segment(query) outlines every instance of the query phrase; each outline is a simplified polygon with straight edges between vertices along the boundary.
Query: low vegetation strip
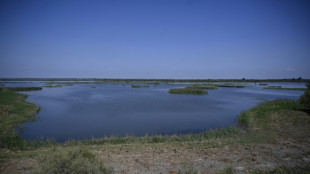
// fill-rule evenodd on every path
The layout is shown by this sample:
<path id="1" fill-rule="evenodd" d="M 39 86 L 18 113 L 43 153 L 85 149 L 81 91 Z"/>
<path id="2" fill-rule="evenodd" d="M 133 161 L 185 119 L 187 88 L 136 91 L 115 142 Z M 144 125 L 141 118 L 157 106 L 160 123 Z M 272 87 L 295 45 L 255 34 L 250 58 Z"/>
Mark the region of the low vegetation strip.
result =
<path id="1" fill-rule="evenodd" d="M 202 90 L 211 89 L 218 89 L 218 87 L 216 86 L 209 86 L 201 85 L 203 86 L 194 85 L 193 86 L 189 86 L 185 88 L 188 89 L 204 89 Z"/>
<path id="2" fill-rule="evenodd" d="M 226 84 L 222 84 L 224 85 L 216 85 L 219 87 L 223 87 L 236 88 L 244 88 L 247 86 L 243 85 L 239 85 L 231 84 L 233 85 Z"/>
<path id="3" fill-rule="evenodd" d="M 178 88 L 174 89 L 170 89 L 168 92 L 172 94 L 208 94 L 208 91 L 207 91 L 203 89 L 199 89 L 193 88 L 195 89 L 187 88 Z"/>
<path id="4" fill-rule="evenodd" d="M 151 86 L 145 85 L 131 85 L 132 88 L 149 88 Z"/>
<path id="5" fill-rule="evenodd" d="M 1 89 L 0 87 L 0 91 L 31 91 L 38 90 L 42 90 L 42 87 L 2 87 Z"/>

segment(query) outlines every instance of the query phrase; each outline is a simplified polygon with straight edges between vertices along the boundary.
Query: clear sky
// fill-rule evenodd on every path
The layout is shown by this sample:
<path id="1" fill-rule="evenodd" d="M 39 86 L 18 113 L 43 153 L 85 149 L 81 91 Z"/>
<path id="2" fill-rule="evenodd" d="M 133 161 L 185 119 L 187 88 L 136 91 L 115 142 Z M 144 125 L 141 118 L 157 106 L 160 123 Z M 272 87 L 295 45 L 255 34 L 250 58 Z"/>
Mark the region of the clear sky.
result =
<path id="1" fill-rule="evenodd" d="M 310 0 L 184 0 L 72 0 L 0 0 L 0 77 L 13 78 L 45 78 L 63 77 L 88 78 L 235 78 L 310 78 Z"/>

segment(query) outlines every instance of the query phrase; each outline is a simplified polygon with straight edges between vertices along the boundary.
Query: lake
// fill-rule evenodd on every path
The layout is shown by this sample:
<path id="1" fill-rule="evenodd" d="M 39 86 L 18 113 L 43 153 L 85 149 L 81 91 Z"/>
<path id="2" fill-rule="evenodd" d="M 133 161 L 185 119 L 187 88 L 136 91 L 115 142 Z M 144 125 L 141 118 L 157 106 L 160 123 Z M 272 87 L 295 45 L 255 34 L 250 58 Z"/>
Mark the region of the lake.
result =
<path id="1" fill-rule="evenodd" d="M 172 85 L 167 84 L 153 85 L 149 85 L 151 88 L 132 88 L 130 84 L 117 84 L 99 83 L 97 84 L 75 84 L 72 86 L 65 86 L 58 88 L 49 88 L 43 87 L 43 91 L 33 91 L 21 92 L 30 95 L 26 100 L 32 102 L 41 107 L 40 111 L 36 116 L 37 120 L 24 123 L 21 127 L 21 135 L 26 139 L 33 140 L 38 139 L 53 138 L 59 141 L 64 141 L 70 139 L 84 139 L 117 136 L 136 136 L 174 134 L 195 133 L 205 131 L 210 129 L 223 128 L 229 126 L 233 126 L 238 124 L 238 116 L 245 110 L 257 105 L 262 102 L 281 98 L 292 99 L 298 99 L 305 91 L 265 89 L 257 83 L 245 83 L 252 87 L 242 88 L 228 88 L 220 87 L 216 90 L 208 90 L 209 93 L 205 95 L 193 95 L 171 94 L 167 91 L 172 88 L 179 88 L 187 86 L 186 84 Z M 44 86 L 43 82 L 8 83 L 2 82 L 6 87 L 33 86 Z M 271 86 L 280 86 L 294 88 L 306 88 L 305 83 L 267 83 Z"/>

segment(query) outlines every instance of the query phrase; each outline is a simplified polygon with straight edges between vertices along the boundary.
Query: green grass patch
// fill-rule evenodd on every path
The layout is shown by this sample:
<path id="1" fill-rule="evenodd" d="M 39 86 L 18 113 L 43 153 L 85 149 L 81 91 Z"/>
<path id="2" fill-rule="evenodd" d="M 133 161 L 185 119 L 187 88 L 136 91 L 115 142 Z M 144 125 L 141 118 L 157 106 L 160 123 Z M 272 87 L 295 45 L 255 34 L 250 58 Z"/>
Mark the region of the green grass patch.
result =
<path id="1" fill-rule="evenodd" d="M 131 85 L 132 88 L 149 88 L 151 86 L 145 85 Z"/>
<path id="2" fill-rule="evenodd" d="M 234 168 L 231 166 L 229 167 L 228 167 L 223 170 L 218 172 L 220 174 L 234 174 L 235 172 Z"/>
<path id="3" fill-rule="evenodd" d="M 277 111 L 286 110 L 294 110 L 303 109 L 305 106 L 298 101 L 292 100 L 278 99 L 280 100 L 271 101 L 261 104 L 243 112 L 240 117 L 239 119 L 239 123 L 244 126 L 246 127 L 250 127 L 254 124 L 266 124 L 271 121 L 270 116 L 269 118 L 269 113 Z"/>
<path id="4" fill-rule="evenodd" d="M 199 95 L 204 94 L 208 94 L 208 91 L 204 90 L 205 89 L 187 88 L 178 88 L 174 89 L 170 89 L 168 92 L 172 94 L 201 94 Z"/>
<path id="5" fill-rule="evenodd" d="M 267 86 L 269 84 L 263 83 L 259 83 L 260 86 Z"/>
<path id="6" fill-rule="evenodd" d="M 42 87 L 1 87 L 0 90 L 1 91 L 3 92 L 8 91 L 29 91 L 42 90 Z"/>
<path id="7" fill-rule="evenodd" d="M 23 123 L 29 120 L 34 118 L 34 114 L 38 112 L 40 108 L 35 105 L 35 104 L 28 102 L 24 101 L 24 100 L 27 96 L 28 95 L 16 93 L 11 91 L 3 91 L 1 92 L 0 93 L 0 136 L 3 136 L 5 133 L 9 132 L 19 124 Z"/>

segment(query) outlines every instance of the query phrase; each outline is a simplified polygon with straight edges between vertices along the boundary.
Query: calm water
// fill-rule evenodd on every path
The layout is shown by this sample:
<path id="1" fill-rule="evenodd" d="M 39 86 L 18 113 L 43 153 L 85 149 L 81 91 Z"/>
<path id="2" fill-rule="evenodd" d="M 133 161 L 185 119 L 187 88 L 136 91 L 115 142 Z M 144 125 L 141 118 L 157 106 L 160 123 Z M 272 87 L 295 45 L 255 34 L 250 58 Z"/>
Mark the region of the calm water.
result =
<path id="1" fill-rule="evenodd" d="M 161 134 L 175 134 L 193 132 L 200 132 L 205 130 L 230 126 L 238 123 L 237 119 L 241 112 L 258 104 L 266 100 L 272 100 L 280 98 L 297 99 L 304 91 L 276 90 L 261 89 L 264 87 L 250 83 L 250 85 L 255 87 L 243 88 L 220 88 L 217 90 L 208 90 L 210 94 L 204 95 L 186 95 L 168 94 L 170 88 L 184 87 L 186 85 L 160 85 L 156 86 L 150 85 L 150 88 L 131 88 L 129 83 L 128 86 L 108 84 L 76 84 L 72 86 L 66 86 L 59 88 L 45 88 L 41 91 L 37 91 L 23 92 L 30 95 L 27 100 L 41 107 L 41 111 L 35 116 L 39 118 L 36 122 L 26 122 L 22 127 L 22 135 L 27 139 L 52 138 L 62 141 L 72 138 L 75 139 L 82 139 L 95 137 L 132 135 L 139 136 Z M 301 83 L 268 83 L 273 86 L 294 87 L 300 87 L 305 88 L 305 84 Z M 5 86 L 41 86 L 45 83 L 35 82 L 30 82 L 26 83 L 6 83 Z"/>

